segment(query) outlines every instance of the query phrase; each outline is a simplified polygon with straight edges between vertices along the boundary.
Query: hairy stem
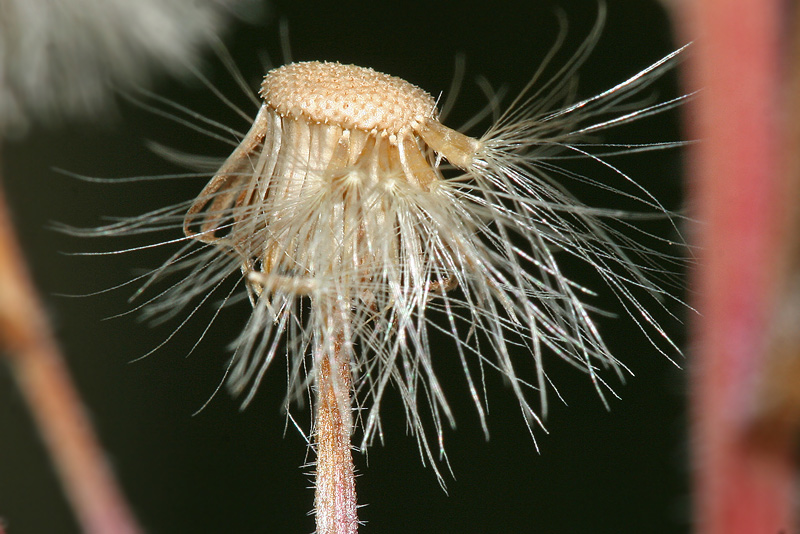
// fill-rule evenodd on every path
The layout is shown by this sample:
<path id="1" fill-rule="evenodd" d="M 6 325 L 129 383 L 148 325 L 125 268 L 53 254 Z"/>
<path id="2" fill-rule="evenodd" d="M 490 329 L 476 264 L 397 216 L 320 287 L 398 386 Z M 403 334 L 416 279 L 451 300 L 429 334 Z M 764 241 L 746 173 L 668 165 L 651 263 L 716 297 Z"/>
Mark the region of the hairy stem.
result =
<path id="1" fill-rule="evenodd" d="M 59 475 L 64 489 L 85 534 L 135 534 L 141 532 L 114 478 L 72 382 L 26 270 L 20 249 L 14 236 L 0 178 L 0 353 L 6 357 L 18 385 L 27 403 Z"/>
<path id="2" fill-rule="evenodd" d="M 315 509 L 317 534 L 356 534 L 358 527 L 354 469 L 350 441 L 352 425 L 351 408 L 351 388 L 352 384 L 349 353 L 344 347 L 343 314 L 338 311 L 328 315 L 327 333 L 318 342 L 315 352 L 317 399 L 315 433 L 317 451 Z"/>

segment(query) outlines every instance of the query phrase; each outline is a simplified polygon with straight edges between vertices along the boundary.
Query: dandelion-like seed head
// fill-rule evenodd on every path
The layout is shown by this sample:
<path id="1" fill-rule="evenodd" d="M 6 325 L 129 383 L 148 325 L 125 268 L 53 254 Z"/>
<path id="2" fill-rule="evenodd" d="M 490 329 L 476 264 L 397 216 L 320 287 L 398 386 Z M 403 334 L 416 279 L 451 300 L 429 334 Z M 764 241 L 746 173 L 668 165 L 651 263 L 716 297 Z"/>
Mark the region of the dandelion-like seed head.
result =
<path id="1" fill-rule="evenodd" d="M 614 228 L 621 212 L 587 207 L 566 191 L 559 178 L 576 179 L 613 191 L 614 185 L 595 182 L 560 167 L 564 158 L 588 158 L 629 188 L 621 194 L 664 216 L 670 216 L 656 200 L 594 149 L 604 145 L 584 144 L 585 136 L 678 106 L 684 97 L 643 107 L 637 96 L 673 65 L 677 51 L 604 93 L 577 102 L 569 101 L 575 72 L 587 56 L 602 24 L 600 20 L 594 33 L 552 80 L 540 81 L 541 70 L 504 113 L 493 102 L 496 120 L 481 137 L 471 137 L 440 123 L 435 98 L 412 83 L 367 68 L 324 62 L 292 63 L 268 72 L 261 87 L 262 103 L 249 131 L 180 218 L 188 241 L 154 276 L 182 272 L 181 279 L 148 302 L 148 314 L 170 316 L 220 293 L 228 303 L 243 285 L 253 310 L 236 341 L 226 380 L 249 403 L 274 359 L 286 355 L 290 399 L 298 399 L 324 375 L 331 385 L 344 425 L 363 428 L 362 447 L 381 435 L 380 406 L 386 389 L 398 390 L 424 460 L 433 463 L 444 453 L 443 428 L 455 421 L 437 371 L 437 359 L 455 361 L 462 369 L 480 419 L 487 434 L 484 374 L 490 368 L 502 374 L 516 396 L 528 427 L 542 426 L 549 395 L 557 392 L 547 373 L 547 359 L 560 359 L 586 374 L 601 397 L 613 393 L 600 374 L 606 368 L 621 376 L 627 369 L 608 349 L 595 321 L 594 292 L 562 271 L 562 257 L 586 262 L 618 299 L 627 314 L 660 352 L 677 350 L 652 313 L 669 296 L 661 284 L 672 258 L 643 246 Z M 173 226 L 180 206 L 101 230 L 103 234 Z M 525 346 L 533 360 L 534 376 L 525 376 L 520 370 L 518 345 Z M 433 335 L 449 336 L 450 346 L 432 346 Z M 671 145 L 629 145 L 626 150 L 649 150 Z M 224 281 L 233 279 L 235 288 L 225 290 Z M 423 429 L 433 426 L 435 440 Z"/>
<path id="2" fill-rule="evenodd" d="M 387 383 L 399 381 L 410 412 L 417 418 L 418 381 L 423 377 L 439 397 L 441 393 L 429 363 L 418 360 L 422 353 L 429 359 L 425 310 L 432 299 L 458 284 L 471 262 L 486 263 L 473 248 L 479 222 L 459 215 L 457 192 L 447 187 L 436 160 L 439 155 L 467 162 L 481 144 L 438 123 L 435 101 L 429 94 L 406 81 L 365 68 L 335 63 L 306 62 L 286 65 L 268 73 L 261 87 L 264 102 L 250 132 L 190 208 L 184 223 L 185 233 L 238 259 L 256 312 L 241 338 L 230 380 L 236 392 L 257 385 L 285 329 L 295 327 L 300 335 L 290 335 L 289 343 L 299 365 L 309 344 L 330 351 L 346 351 L 354 373 L 370 383 L 356 381 L 377 405 Z M 299 299 L 310 298 L 308 318 L 300 318 Z M 377 421 L 376 410 L 366 418 L 368 435 Z M 407 379 L 398 374 L 400 365 L 411 372 Z"/>

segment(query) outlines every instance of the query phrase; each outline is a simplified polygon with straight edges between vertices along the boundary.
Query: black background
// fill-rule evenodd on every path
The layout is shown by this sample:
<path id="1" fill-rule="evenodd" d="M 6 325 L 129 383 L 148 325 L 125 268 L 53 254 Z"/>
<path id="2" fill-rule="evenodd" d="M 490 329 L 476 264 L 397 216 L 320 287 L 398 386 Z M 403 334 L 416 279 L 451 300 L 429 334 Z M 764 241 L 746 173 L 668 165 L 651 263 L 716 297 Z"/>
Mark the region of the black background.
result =
<path id="1" fill-rule="evenodd" d="M 189 357 L 184 357 L 204 324 L 201 320 L 177 335 L 171 343 L 143 361 L 127 363 L 159 344 L 178 323 L 150 328 L 132 315 L 106 321 L 102 318 L 127 310 L 131 287 L 79 299 L 54 296 L 58 293 L 88 293 L 124 282 L 145 267 L 154 267 L 166 258 L 165 250 L 99 257 L 71 256 L 64 252 L 101 251 L 143 244 L 148 240 L 81 240 L 47 229 L 49 221 L 96 227 L 104 216 L 133 215 L 195 196 L 205 180 L 125 185 L 92 185 L 53 172 L 54 167 L 92 176 L 123 177 L 176 171 L 145 148 L 145 138 L 188 151 L 223 157 L 229 149 L 123 102 L 103 125 L 72 125 L 55 130 L 36 130 L 26 141 L 5 144 L 3 173 L 20 235 L 67 359 L 116 472 L 148 533 L 198 533 L 313 532 L 311 481 L 301 465 L 308 460 L 305 442 L 281 412 L 286 374 L 276 365 L 249 409 L 240 413 L 237 402 L 222 391 L 197 416 L 191 416 L 217 388 L 227 357 L 226 346 L 246 319 L 246 306 L 230 310 L 212 336 Z M 628 321 L 603 320 L 601 328 L 611 348 L 637 375 L 616 388 L 622 399 L 606 411 L 582 376 L 567 372 L 557 378 L 570 407 L 553 403 L 547 434 L 537 433 L 539 453 L 528 435 L 513 395 L 497 376 L 488 376 L 490 441 L 486 442 L 458 368 L 441 374 L 459 426 L 444 435 L 455 478 L 446 477 L 448 494 L 441 490 L 431 469 L 422 466 L 414 439 L 407 436 L 402 410 L 392 391 L 384 410 L 385 442 L 356 457 L 363 532 L 398 533 L 423 532 L 660 533 L 686 532 L 688 526 L 685 395 L 685 375 L 647 345 Z M 363 65 L 407 79 L 435 95 L 448 90 L 456 54 L 463 53 L 468 63 L 462 93 L 447 123 L 457 127 L 483 106 L 485 98 L 474 82 L 479 75 L 512 94 L 524 85 L 557 36 L 556 5 L 568 15 L 570 51 L 588 34 L 597 14 L 593 1 L 530 2 L 529 6 L 471 1 L 415 3 L 273 2 L 263 23 L 236 25 L 224 40 L 252 87 L 257 87 L 265 56 L 282 63 L 278 19 L 287 20 L 293 60 L 325 59 Z M 11 534 L 78 532 L 10 373 L 0 366 L 0 513 Z M 617 83 L 674 49 L 666 16 L 656 1 L 609 0 L 607 26 L 594 54 L 582 70 L 580 91 L 585 97 Z M 629 158 L 624 168 L 669 207 L 680 208 L 680 159 L 676 151 Z M 161 80 L 156 92 L 242 129 L 247 128 L 197 83 Z M 618 132 L 609 141 L 676 140 L 680 136 L 675 113 Z M 205 70 L 214 83 L 249 111 L 253 110 L 210 53 Z M 657 88 L 659 99 L 676 93 L 674 77 Z M 683 344 L 683 326 L 674 322 L 666 327 Z M 308 426 L 308 407 L 294 411 L 300 425 Z"/>

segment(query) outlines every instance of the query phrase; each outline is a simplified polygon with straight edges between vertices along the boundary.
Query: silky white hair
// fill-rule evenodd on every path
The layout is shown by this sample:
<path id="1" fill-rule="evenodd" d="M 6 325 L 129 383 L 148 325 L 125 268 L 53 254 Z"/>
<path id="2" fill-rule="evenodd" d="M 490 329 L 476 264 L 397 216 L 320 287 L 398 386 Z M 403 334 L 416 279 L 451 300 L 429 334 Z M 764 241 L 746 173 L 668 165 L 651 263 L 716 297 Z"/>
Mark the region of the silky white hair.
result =
<path id="1" fill-rule="evenodd" d="M 174 73 L 185 73 L 197 60 L 202 46 L 215 39 L 234 9 L 241 9 L 241 0 L 0 0 L 0 135 L 21 136 L 33 121 L 52 123 L 67 117 L 86 116 L 94 117 L 107 107 L 113 96 L 113 89 L 147 82 L 156 67 Z"/>

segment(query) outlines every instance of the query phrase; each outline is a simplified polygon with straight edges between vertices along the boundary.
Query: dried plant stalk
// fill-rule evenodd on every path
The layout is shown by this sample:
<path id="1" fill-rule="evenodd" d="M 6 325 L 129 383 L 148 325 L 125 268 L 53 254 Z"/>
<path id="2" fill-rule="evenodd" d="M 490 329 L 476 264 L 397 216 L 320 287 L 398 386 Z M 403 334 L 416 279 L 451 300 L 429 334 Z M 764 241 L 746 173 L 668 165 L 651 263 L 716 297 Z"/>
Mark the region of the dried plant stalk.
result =
<path id="1" fill-rule="evenodd" d="M 12 231 L 13 226 L 7 211 L 2 183 L 0 178 L 0 354 L 6 356 L 14 377 L 27 403 L 61 480 L 63 489 L 75 512 L 85 534 L 137 534 L 141 531 L 106 461 L 79 396 L 75 389 L 26 269 L 22 255 Z"/>
<path id="2" fill-rule="evenodd" d="M 790 252 L 789 232 L 781 228 L 798 199 L 787 186 L 786 164 L 798 147 L 786 143 L 783 98 L 794 93 L 781 85 L 785 79 L 782 32 L 786 27 L 787 4 L 779 1 L 712 1 L 679 3 L 675 6 L 686 38 L 698 40 L 686 70 L 687 86 L 702 90 L 689 112 L 690 135 L 702 140 L 690 153 L 689 185 L 698 224 L 695 237 L 698 250 L 698 267 L 693 277 L 694 297 L 699 314 L 694 323 L 692 374 L 692 438 L 694 469 L 694 523 L 699 534 L 747 534 L 755 532 L 797 533 L 797 477 L 794 445 L 774 419 L 761 428 L 766 393 L 782 402 L 779 382 L 770 384 L 769 335 L 776 328 L 776 296 L 790 297 L 791 287 L 781 285 L 780 272 Z M 788 366 L 780 370 L 784 377 L 796 377 Z M 771 442 L 767 448 L 753 440 L 754 436 Z"/>
<path id="3" fill-rule="evenodd" d="M 333 312 L 328 320 L 329 324 L 326 339 L 314 349 L 317 397 L 315 425 L 316 469 L 316 491 L 315 502 L 317 534 L 351 534 L 357 532 L 358 525 L 354 467 L 351 450 L 351 430 L 353 425 L 351 413 L 351 393 L 352 384 L 349 352 L 343 349 L 346 326 L 340 323 L 347 321 L 349 314 L 341 309 Z"/>

